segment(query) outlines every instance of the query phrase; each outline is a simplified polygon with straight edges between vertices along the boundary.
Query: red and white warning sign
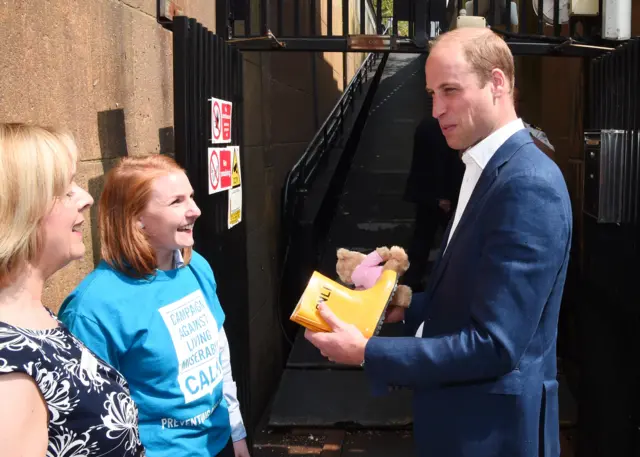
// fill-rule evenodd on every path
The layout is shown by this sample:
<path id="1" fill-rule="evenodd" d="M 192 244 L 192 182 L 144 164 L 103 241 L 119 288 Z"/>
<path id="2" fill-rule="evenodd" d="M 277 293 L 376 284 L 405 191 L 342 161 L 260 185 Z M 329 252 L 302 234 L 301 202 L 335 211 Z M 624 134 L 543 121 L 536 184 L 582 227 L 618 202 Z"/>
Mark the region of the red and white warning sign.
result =
<path id="1" fill-rule="evenodd" d="M 208 148 L 209 195 L 211 194 L 226 190 L 232 187 L 232 152 L 230 148 Z"/>
<path id="2" fill-rule="evenodd" d="M 211 140 L 213 144 L 227 143 L 231 142 L 232 114 L 232 102 L 227 101 L 215 98 L 211 98 Z"/>

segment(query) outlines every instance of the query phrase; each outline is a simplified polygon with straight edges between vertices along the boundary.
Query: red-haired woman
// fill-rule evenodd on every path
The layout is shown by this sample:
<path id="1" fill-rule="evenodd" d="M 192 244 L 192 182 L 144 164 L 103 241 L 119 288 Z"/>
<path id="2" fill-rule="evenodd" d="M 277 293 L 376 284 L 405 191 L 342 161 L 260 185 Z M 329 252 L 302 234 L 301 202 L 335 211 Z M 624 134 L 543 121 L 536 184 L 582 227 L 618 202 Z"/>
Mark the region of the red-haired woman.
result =
<path id="1" fill-rule="evenodd" d="M 239 408 L 230 365 L 228 344 L 223 325 L 225 316 L 216 294 L 216 284 L 212 270 L 206 260 L 193 250 L 193 225 L 201 213 L 193 199 L 193 190 L 185 173 L 171 158 L 160 155 L 124 159 L 108 173 L 99 204 L 99 220 L 103 260 L 70 295 L 61 307 L 60 318 L 78 338 L 120 370 L 129 383 L 140 413 L 140 438 L 150 456 L 213 456 L 248 457 L 246 434 Z"/>

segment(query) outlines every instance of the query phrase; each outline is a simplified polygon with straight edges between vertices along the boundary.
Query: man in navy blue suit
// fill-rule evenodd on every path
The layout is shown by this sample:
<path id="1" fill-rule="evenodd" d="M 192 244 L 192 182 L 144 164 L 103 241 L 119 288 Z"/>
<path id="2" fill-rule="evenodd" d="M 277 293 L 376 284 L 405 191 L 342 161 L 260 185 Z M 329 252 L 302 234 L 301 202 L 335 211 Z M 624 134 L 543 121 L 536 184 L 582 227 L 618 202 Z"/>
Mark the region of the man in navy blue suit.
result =
<path id="1" fill-rule="evenodd" d="M 561 171 L 535 144 L 513 108 L 514 60 L 506 42 L 488 29 L 463 28 L 441 35 L 432 46 L 426 65 L 427 90 L 433 95 L 433 116 L 437 119 L 450 147 L 464 152 L 462 158 L 466 168 L 455 214 L 443 238 L 441 254 L 435 265 L 424 294 L 415 294 L 409 310 L 390 309 L 386 317 L 388 322 L 404 320 L 406 337 L 365 337 L 352 325 L 340 321 L 323 305 L 318 310 L 334 331 L 323 333 L 306 332 L 306 337 L 331 361 L 362 366 L 376 393 L 381 393 L 398 386 L 412 389 L 414 394 L 414 431 L 417 453 L 420 457 L 556 457 L 560 455 L 556 353 L 557 325 L 572 236 L 572 215 L 567 188 Z"/>

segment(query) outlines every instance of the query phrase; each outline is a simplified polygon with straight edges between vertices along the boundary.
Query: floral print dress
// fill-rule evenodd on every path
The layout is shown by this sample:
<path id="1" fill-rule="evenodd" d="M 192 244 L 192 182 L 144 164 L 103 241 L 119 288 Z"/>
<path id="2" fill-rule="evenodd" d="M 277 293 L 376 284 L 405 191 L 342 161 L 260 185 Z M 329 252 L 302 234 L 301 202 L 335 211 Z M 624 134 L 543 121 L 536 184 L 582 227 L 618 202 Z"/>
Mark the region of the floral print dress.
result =
<path id="1" fill-rule="evenodd" d="M 47 457 L 142 457 L 145 453 L 138 436 L 138 410 L 130 395 L 128 386 L 122 375 L 96 356 L 60 322 L 57 328 L 42 330 L 18 328 L 0 321 L 0 375 L 7 373 L 23 373 L 33 378 L 46 403 L 49 417 Z"/>

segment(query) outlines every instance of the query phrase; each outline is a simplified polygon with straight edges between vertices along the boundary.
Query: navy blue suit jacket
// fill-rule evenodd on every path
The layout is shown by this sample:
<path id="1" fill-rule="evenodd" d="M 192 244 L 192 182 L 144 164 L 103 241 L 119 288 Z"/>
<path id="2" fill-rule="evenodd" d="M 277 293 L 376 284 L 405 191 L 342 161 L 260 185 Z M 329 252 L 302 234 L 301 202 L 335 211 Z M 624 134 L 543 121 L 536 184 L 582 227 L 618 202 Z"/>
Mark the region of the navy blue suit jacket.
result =
<path id="1" fill-rule="evenodd" d="M 565 181 L 558 167 L 534 145 L 526 130 L 521 130 L 509 138 L 498 150 L 485 167 L 444 255 L 435 264 L 426 292 L 415 295 L 405 317 L 406 337 L 375 337 L 369 340 L 365 353 L 365 371 L 378 394 L 394 386 L 408 387 L 414 391 L 414 428 L 417 451 L 419 457 L 558 457 L 560 453 L 556 356 L 557 324 L 569 257 L 572 223 L 571 205 Z M 412 337 L 423 320 L 424 326 L 422 338 Z M 445 247 L 450 226 L 442 239 Z"/>

